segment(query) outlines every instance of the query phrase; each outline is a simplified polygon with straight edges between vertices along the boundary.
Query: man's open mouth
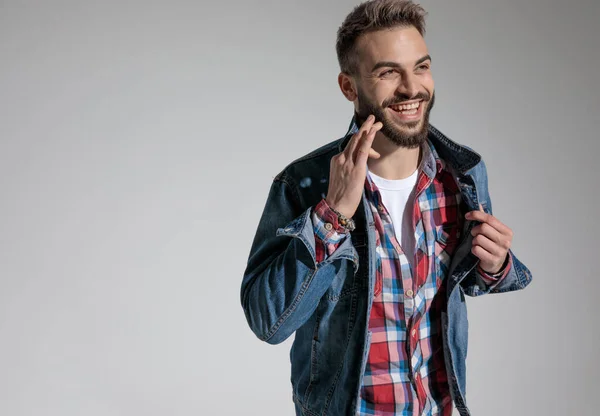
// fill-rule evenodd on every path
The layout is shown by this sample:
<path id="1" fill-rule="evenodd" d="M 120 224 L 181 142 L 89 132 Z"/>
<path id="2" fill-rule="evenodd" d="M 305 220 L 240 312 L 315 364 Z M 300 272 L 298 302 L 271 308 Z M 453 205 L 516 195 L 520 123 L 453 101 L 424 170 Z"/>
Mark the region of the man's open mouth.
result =
<path id="1" fill-rule="evenodd" d="M 408 103 L 410 104 L 393 105 L 389 106 L 392 110 L 401 115 L 416 115 L 420 110 L 421 104 L 425 101 L 417 101 L 419 102 Z"/>

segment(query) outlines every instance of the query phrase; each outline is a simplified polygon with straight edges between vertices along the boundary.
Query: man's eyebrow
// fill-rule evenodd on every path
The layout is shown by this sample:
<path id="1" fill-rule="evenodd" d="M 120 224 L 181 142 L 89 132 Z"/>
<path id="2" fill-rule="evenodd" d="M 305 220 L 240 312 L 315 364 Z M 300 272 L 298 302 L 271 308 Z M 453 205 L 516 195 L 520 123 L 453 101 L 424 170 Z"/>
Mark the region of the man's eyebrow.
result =
<path id="1" fill-rule="evenodd" d="M 374 67 L 372 68 L 371 72 L 373 72 L 380 68 L 384 67 L 399 68 L 402 66 L 396 62 L 390 61 L 381 61 L 377 63 L 376 63 Z M 415 62 L 415 66 L 416 66 L 428 60 L 432 60 L 430 55 L 426 55 L 421 58 Z"/>

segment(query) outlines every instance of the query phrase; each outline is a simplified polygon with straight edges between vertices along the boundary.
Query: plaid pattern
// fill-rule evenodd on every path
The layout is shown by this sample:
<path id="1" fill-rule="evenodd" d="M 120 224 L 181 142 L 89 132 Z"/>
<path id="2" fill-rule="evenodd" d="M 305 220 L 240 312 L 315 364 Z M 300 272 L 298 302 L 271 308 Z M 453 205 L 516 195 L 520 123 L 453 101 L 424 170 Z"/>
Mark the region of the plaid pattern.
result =
<path id="1" fill-rule="evenodd" d="M 376 279 L 374 297 L 368 326 L 373 335 L 358 400 L 357 415 L 429 415 L 452 416 L 452 404 L 445 367 L 442 345 L 441 311 L 445 304 L 445 279 L 453 252 L 460 238 L 466 206 L 461 206 L 461 194 L 454 177 L 428 140 L 423 147 L 422 167 L 427 164 L 434 169 L 419 169 L 414 202 L 413 221 L 416 243 L 413 269 L 396 238 L 390 214 L 383 204 L 379 190 L 368 174 L 365 179 L 365 193 L 374 217 L 376 232 Z M 319 263 L 333 253 L 343 238 L 349 235 L 337 222 L 337 215 L 331 211 L 323 198 L 313 211 L 312 217 L 316 238 L 316 259 Z M 484 281 L 491 284 L 499 282 L 508 272 L 511 262 L 510 256 L 507 265 L 499 275 L 482 274 Z"/>
<path id="2" fill-rule="evenodd" d="M 452 402 L 448 385 L 442 348 L 441 311 L 445 302 L 445 287 L 443 283 L 453 251 L 459 241 L 462 224 L 460 191 L 451 173 L 444 169 L 444 162 L 438 158 L 434 148 L 428 145 L 423 148 L 423 162 L 430 158 L 429 163 L 435 166 L 435 176 L 430 177 L 421 169 L 417 181 L 413 212 L 413 224 L 415 232 L 416 248 L 413 268 L 396 239 L 390 215 L 383 203 L 379 191 L 368 175 L 365 181 L 366 191 L 374 215 L 378 253 L 375 290 L 369 325 L 373 335 L 360 393 L 358 415 L 452 415 Z"/>
<path id="3" fill-rule="evenodd" d="M 321 244 L 315 244 L 316 257 L 317 262 L 321 262 L 336 249 L 339 244 L 350 233 L 346 229 L 339 224 L 337 214 L 331 210 L 324 197 L 315 207 L 312 214 L 312 220 L 315 232 L 316 242 L 321 242 Z"/>

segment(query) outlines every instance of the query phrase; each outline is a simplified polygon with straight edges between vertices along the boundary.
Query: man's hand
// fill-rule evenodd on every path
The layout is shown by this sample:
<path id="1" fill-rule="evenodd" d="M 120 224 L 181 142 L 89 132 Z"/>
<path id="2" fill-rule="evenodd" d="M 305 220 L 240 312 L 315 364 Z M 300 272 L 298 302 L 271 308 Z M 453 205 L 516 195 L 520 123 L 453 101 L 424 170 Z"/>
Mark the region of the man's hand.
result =
<path id="1" fill-rule="evenodd" d="M 507 226 L 492 215 L 484 212 L 480 203 L 480 211 L 469 211 L 465 216 L 466 219 L 482 222 L 473 228 L 471 232 L 473 236 L 471 252 L 480 259 L 480 267 L 488 273 L 493 274 L 498 273 L 505 261 L 513 239 L 513 231 Z"/>
<path id="2" fill-rule="evenodd" d="M 368 158 L 379 158 L 380 154 L 371 148 L 375 135 L 384 125 L 380 122 L 375 122 L 375 116 L 370 115 L 360 128 L 358 132 L 353 135 L 344 150 L 340 153 L 333 156 L 330 165 L 330 176 L 328 192 L 325 199 L 329 206 L 349 218 L 353 216 L 360 204 L 366 176 Z"/>

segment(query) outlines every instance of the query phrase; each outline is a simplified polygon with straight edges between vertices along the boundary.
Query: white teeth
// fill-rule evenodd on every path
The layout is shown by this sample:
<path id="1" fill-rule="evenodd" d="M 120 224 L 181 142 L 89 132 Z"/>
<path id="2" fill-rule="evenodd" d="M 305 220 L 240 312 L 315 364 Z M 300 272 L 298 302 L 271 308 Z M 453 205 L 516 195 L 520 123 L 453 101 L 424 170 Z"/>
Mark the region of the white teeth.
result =
<path id="1" fill-rule="evenodd" d="M 416 103 L 406 105 L 392 106 L 391 108 L 399 112 L 405 112 L 408 110 L 407 114 L 414 114 L 418 108 L 420 104 L 420 101 Z M 411 110 L 416 110 L 414 111 L 409 111 Z"/>

